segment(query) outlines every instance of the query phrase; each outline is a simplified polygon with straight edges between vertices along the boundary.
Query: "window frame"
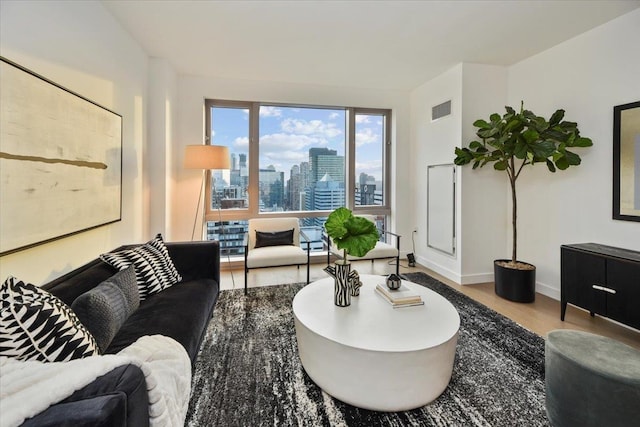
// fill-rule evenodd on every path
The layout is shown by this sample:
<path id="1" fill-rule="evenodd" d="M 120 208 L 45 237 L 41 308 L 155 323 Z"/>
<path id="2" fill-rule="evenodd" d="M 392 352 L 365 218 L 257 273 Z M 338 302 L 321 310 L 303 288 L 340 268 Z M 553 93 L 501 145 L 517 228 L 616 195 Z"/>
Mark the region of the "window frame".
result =
<path id="1" fill-rule="evenodd" d="M 359 108 L 353 108 L 348 120 L 348 128 L 350 132 L 349 141 L 354 141 L 349 143 L 348 147 L 349 155 L 349 166 L 348 171 L 352 189 L 348 203 L 348 207 L 356 213 L 380 215 L 387 216 L 391 214 L 390 204 L 391 198 L 390 186 L 391 180 L 391 110 L 387 109 Z M 355 139 L 356 131 L 356 115 L 380 116 L 384 117 L 383 153 L 382 164 L 383 201 L 382 205 L 364 205 L 356 206 L 355 201 L 355 195 L 358 178 L 355 174 L 356 148 L 356 143 Z"/>
<path id="2" fill-rule="evenodd" d="M 391 137 L 392 109 L 384 109 L 321 105 L 299 104 L 276 102 L 242 101 L 233 100 L 205 99 L 204 105 L 205 137 L 206 144 L 211 144 L 212 119 L 211 115 L 212 107 L 245 109 L 249 110 L 248 183 L 248 207 L 243 209 L 212 209 L 212 176 L 211 171 L 206 171 L 206 184 L 204 201 L 205 205 L 205 222 L 211 221 L 216 222 L 225 221 L 246 220 L 259 217 L 283 217 L 292 216 L 300 218 L 310 218 L 325 217 L 329 215 L 331 211 L 302 211 L 260 212 L 259 201 L 259 114 L 261 106 L 325 109 L 344 109 L 347 119 L 346 125 L 345 156 L 345 204 L 356 214 L 372 214 L 388 218 L 391 214 L 391 157 L 392 151 Z M 384 117 L 383 156 L 383 201 L 382 205 L 375 205 L 355 206 L 355 189 L 357 185 L 357 180 L 355 174 L 355 151 L 356 147 L 355 136 L 355 115 L 375 115 Z"/>

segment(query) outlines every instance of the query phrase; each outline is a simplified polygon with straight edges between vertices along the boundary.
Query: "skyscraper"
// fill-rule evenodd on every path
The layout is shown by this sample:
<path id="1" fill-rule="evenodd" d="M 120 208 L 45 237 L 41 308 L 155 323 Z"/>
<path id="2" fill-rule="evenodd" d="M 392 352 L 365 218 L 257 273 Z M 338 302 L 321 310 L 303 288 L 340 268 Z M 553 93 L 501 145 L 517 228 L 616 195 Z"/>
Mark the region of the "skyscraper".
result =
<path id="1" fill-rule="evenodd" d="M 335 181 L 329 174 L 325 174 L 322 178 L 315 183 L 310 189 L 310 197 L 306 199 L 307 209 L 314 210 L 325 210 L 330 211 L 345 205 L 345 191 L 344 182 Z M 324 219 L 320 218 L 312 218 L 313 225 L 318 226 L 322 226 Z"/>
<path id="2" fill-rule="evenodd" d="M 331 150 L 327 148 L 316 148 L 309 149 L 309 155 L 310 177 L 309 181 L 306 201 L 307 209 L 314 210 L 331 210 L 336 208 L 345 204 L 345 189 L 344 185 L 345 177 L 345 169 L 344 156 L 338 156 L 336 150 Z"/>
<path id="3" fill-rule="evenodd" d="M 280 171 L 276 171 L 274 166 L 270 165 L 265 169 L 260 169 L 259 172 L 260 199 L 263 204 L 264 202 L 264 208 L 260 211 L 276 211 L 283 210 L 284 206 L 284 172 Z"/>
<path id="4" fill-rule="evenodd" d="M 355 202 L 356 206 L 375 205 L 375 195 L 377 188 L 376 184 L 375 177 L 367 174 L 363 172 L 359 175 L 358 184 L 355 195 Z"/>
<path id="5" fill-rule="evenodd" d="M 345 178 L 344 170 L 345 166 L 344 161 L 344 156 L 338 156 L 336 150 L 331 150 L 325 147 L 321 148 L 316 147 L 309 149 L 310 180 L 309 185 L 312 186 L 326 174 L 329 174 L 333 181 L 344 182 L 344 176 Z"/>

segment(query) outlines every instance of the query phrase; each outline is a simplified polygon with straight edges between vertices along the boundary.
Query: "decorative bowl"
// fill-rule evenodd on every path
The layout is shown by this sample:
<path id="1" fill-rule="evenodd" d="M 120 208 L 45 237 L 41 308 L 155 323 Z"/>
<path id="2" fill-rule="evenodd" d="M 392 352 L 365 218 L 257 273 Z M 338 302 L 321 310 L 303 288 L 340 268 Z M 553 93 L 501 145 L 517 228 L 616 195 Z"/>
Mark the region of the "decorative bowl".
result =
<path id="1" fill-rule="evenodd" d="M 386 283 L 387 287 L 391 290 L 396 290 L 400 288 L 401 282 L 401 277 L 396 274 L 390 274 L 386 279 Z"/>

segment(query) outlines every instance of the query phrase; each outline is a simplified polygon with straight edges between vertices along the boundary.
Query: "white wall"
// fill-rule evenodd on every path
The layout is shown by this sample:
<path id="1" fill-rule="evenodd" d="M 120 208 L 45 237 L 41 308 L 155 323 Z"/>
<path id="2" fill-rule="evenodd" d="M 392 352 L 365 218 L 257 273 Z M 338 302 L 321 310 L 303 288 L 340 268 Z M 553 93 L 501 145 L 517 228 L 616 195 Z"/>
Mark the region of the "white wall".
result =
<path id="1" fill-rule="evenodd" d="M 548 116 L 560 107 L 566 110 L 566 119 L 577 122 L 583 136 L 592 138 L 594 147 L 574 150 L 582 157 L 582 164 L 554 174 L 549 173 L 543 164 L 524 172 L 518 181 L 519 227 L 519 258 L 537 265 L 537 291 L 559 298 L 560 282 L 560 244 L 594 242 L 640 251 L 640 222 L 612 221 L 612 146 L 613 106 L 640 100 L 640 10 L 636 10 L 509 68 L 508 75 L 508 95 L 510 103 L 514 106 L 524 99 L 525 107 L 540 115 Z"/>
<path id="2" fill-rule="evenodd" d="M 416 255 L 418 262 L 456 282 L 466 284 L 492 280 L 493 259 L 505 257 L 505 197 L 506 179 L 492 170 L 479 169 L 474 171 L 469 167 L 457 167 L 456 198 L 456 255 L 450 256 L 427 246 L 426 222 L 427 218 L 426 170 L 428 165 L 452 163 L 455 157 L 455 147 L 466 145 L 475 138 L 475 128 L 471 125 L 477 118 L 486 118 L 493 112 L 502 112 L 506 98 L 506 69 L 502 67 L 473 64 L 460 64 L 412 91 L 410 95 L 412 156 L 412 169 L 416 178 L 414 189 L 415 199 L 416 237 Z M 431 122 L 431 108 L 448 100 L 452 100 L 452 115 Z"/>
<path id="3" fill-rule="evenodd" d="M 151 237 L 159 233 L 166 237 L 169 227 L 169 219 L 171 215 L 171 189 L 173 164 L 175 160 L 172 156 L 175 141 L 177 114 L 176 108 L 177 96 L 177 75 L 173 67 L 167 60 L 160 58 L 150 58 L 149 65 L 148 114 L 148 132 L 148 149 L 144 158 L 143 168 L 145 179 L 145 207 L 148 208 L 143 217 L 148 219 L 145 236 Z"/>
<path id="4" fill-rule="evenodd" d="M 511 251 L 506 247 L 507 231 L 510 224 L 505 206 L 507 197 L 508 180 L 506 174 L 495 172 L 491 163 L 482 168 L 472 169 L 471 165 L 458 168 L 458 189 L 460 193 L 460 211 L 462 215 L 461 235 L 462 271 L 462 284 L 479 283 L 493 281 L 493 259 L 510 258 Z M 506 86 L 507 71 L 504 67 L 475 64 L 463 64 L 462 101 L 462 144 L 466 147 L 471 141 L 478 140 L 473 122 L 481 118 L 487 120 L 492 113 L 504 114 L 504 110 L 507 93 Z"/>
<path id="5" fill-rule="evenodd" d="M 461 282 L 462 266 L 460 252 L 460 237 L 461 217 L 458 213 L 456 220 L 456 256 L 449 256 L 427 246 L 427 166 L 432 165 L 452 163 L 454 150 L 461 142 L 462 104 L 462 65 L 458 65 L 445 73 L 413 90 L 410 95 L 410 111 L 412 158 L 411 164 L 412 174 L 415 179 L 413 187 L 414 199 L 414 226 L 419 230 L 414 236 L 416 248 L 416 259 L 419 264 L 424 265 L 455 281 Z M 451 99 L 451 114 L 434 122 L 431 121 L 431 107 Z M 459 207 L 460 193 L 456 191 L 456 207 Z"/>
<path id="6" fill-rule="evenodd" d="M 521 99 L 525 101 L 525 107 L 547 117 L 560 107 L 566 109 L 568 120 L 578 122 L 583 135 L 594 139 L 594 148 L 576 149 L 584 161 L 581 166 L 552 174 L 542 165 L 524 171 L 518 181 L 518 259 L 537 265 L 537 291 L 556 298 L 560 296 L 560 244 L 593 242 L 640 250 L 640 223 L 612 220 L 612 108 L 616 105 L 637 101 L 640 97 L 640 10 L 636 10 L 533 57 L 507 68 L 473 64 L 461 64 L 411 92 L 411 125 L 413 169 L 420 182 L 416 186 L 415 218 L 426 216 L 425 176 L 420 176 L 427 164 L 443 163 L 453 158 L 453 147 L 475 139 L 473 121 L 478 118 L 487 118 L 490 112 L 504 113 L 504 104 L 519 108 Z M 505 176 L 489 169 L 458 168 L 457 203 L 459 210 L 457 259 L 448 258 L 426 247 L 426 235 L 418 233 L 417 256 L 419 262 L 459 283 L 472 283 L 492 280 L 492 259 L 510 257 L 512 239 L 510 190 Z M 448 99 L 453 99 L 453 115 L 448 122 L 428 123 L 428 108 Z"/>
<path id="7" fill-rule="evenodd" d="M 201 180 L 201 172 L 181 169 L 184 145 L 202 143 L 204 136 L 204 98 L 229 100 L 258 101 L 314 105 L 345 106 L 380 108 L 391 108 L 394 133 L 392 137 L 392 155 L 394 164 L 400 165 L 391 171 L 393 192 L 392 207 L 398 217 L 392 218 L 392 230 L 404 236 L 410 236 L 412 221 L 412 188 L 409 168 L 403 166 L 409 163 L 410 155 L 408 94 L 403 92 L 333 87 L 312 85 L 234 80 L 193 76 L 180 76 L 178 86 L 178 127 L 177 140 L 173 148 L 173 155 L 176 160 L 173 171 L 175 181 L 171 198 L 173 203 L 169 234 L 172 240 L 190 239 L 193 222 L 194 209 L 198 196 Z M 410 239 L 403 238 L 401 250 L 405 253 L 410 249 Z"/>
<path id="8" fill-rule="evenodd" d="M 123 119 L 123 172 L 122 221 L 0 258 L 0 281 L 10 275 L 40 285 L 88 261 L 103 252 L 125 243 L 140 241 L 144 235 L 143 205 L 142 154 L 145 149 L 146 122 L 147 56 L 135 41 L 128 35 L 99 2 L 78 1 L 58 2 L 37 1 L 23 2 L 0 2 L 0 54 L 5 57 L 121 115 Z M 56 218 L 42 218 L 54 227 Z"/>

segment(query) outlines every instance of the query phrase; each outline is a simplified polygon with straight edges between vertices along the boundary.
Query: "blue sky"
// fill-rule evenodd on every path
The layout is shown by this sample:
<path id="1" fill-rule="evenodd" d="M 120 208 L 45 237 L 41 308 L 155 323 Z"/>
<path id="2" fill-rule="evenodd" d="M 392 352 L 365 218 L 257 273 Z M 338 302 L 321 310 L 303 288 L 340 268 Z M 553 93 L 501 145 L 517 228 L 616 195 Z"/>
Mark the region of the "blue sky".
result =
<path id="1" fill-rule="evenodd" d="M 274 106 L 261 106 L 260 111 L 260 167 L 265 168 L 272 164 L 277 171 L 285 171 L 285 179 L 289 179 L 289 173 L 292 166 L 308 160 L 308 152 L 311 147 L 322 147 L 337 150 L 338 155 L 344 155 L 345 145 L 345 111 L 340 109 L 303 108 Z M 381 180 L 382 148 L 382 119 L 377 116 L 357 115 L 356 120 L 356 173 L 365 172 Z M 212 124 L 212 144 L 229 146 L 231 153 L 248 153 L 249 114 L 247 109 L 214 108 Z"/>

